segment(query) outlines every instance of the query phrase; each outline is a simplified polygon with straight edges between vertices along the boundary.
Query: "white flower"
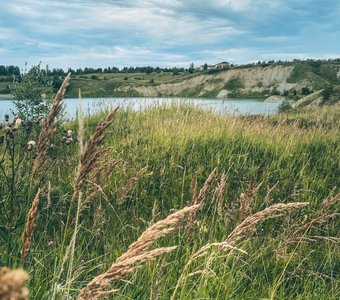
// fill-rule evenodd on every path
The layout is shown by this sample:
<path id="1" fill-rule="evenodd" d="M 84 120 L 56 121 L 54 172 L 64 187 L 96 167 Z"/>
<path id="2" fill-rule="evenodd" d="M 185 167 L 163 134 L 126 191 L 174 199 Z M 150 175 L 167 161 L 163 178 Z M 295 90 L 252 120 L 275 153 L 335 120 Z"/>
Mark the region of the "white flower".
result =
<path id="1" fill-rule="evenodd" d="M 15 128 L 17 129 L 18 128 L 22 125 L 22 120 L 19 118 L 17 118 L 15 122 L 14 127 Z"/>
<path id="2" fill-rule="evenodd" d="M 65 135 L 69 138 L 72 138 L 73 133 L 72 130 L 67 130 L 67 135 Z"/>
<path id="3" fill-rule="evenodd" d="M 32 151 L 36 144 L 37 143 L 33 140 L 30 140 L 27 145 L 27 149 L 28 151 Z"/>

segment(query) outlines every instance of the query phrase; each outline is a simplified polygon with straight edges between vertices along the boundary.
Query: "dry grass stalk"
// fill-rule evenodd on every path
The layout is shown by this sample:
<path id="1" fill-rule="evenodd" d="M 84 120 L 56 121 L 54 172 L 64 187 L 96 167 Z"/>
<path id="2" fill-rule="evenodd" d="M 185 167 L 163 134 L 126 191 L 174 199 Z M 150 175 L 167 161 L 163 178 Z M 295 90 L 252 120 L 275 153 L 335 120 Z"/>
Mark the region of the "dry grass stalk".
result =
<path id="1" fill-rule="evenodd" d="M 242 252 L 240 253 L 248 254 L 244 250 L 240 249 L 228 244 L 225 242 L 216 242 L 212 243 L 208 243 L 202 247 L 191 256 L 185 266 L 178 280 L 175 288 L 170 300 L 174 300 L 178 289 L 183 282 L 184 282 L 186 278 L 191 277 L 198 274 L 207 274 L 207 266 L 205 270 L 199 270 L 188 274 L 189 270 L 189 268 L 191 265 L 195 260 L 208 254 L 212 248 L 214 248 L 218 247 L 219 249 L 226 250 L 234 250 Z M 207 264 L 210 265 L 213 259 L 213 256 L 210 256 L 207 261 Z"/>
<path id="2" fill-rule="evenodd" d="M 275 218 L 282 216 L 286 212 L 291 210 L 300 208 L 308 205 L 308 202 L 291 202 L 293 203 L 283 204 L 284 203 L 275 204 L 255 214 L 248 217 L 233 230 L 225 241 L 226 245 L 233 246 L 238 242 L 256 231 L 256 225 L 263 222 L 268 219 Z M 222 246 L 223 249 L 226 246 Z"/>
<path id="3" fill-rule="evenodd" d="M 103 216 L 103 210 L 101 204 L 99 204 L 96 208 L 94 213 L 93 222 L 93 227 L 95 228 L 99 226 L 102 222 Z"/>
<path id="4" fill-rule="evenodd" d="M 234 246 L 237 242 L 243 239 L 247 236 L 253 233 L 256 229 L 255 225 L 256 225 L 268 219 L 277 217 L 282 216 L 282 213 L 305 206 L 309 204 L 305 202 L 294 202 L 296 203 L 282 204 L 276 204 L 269 207 L 253 215 L 248 217 L 239 225 L 235 228 L 225 241 L 221 242 L 215 242 L 206 244 L 193 254 L 188 261 L 183 270 L 172 295 L 171 300 L 175 299 L 176 292 L 185 279 L 186 278 L 198 274 L 204 273 L 206 271 L 198 271 L 187 275 L 189 268 L 193 261 L 208 254 L 212 248 L 217 248 L 224 251 L 229 250 L 235 250 L 240 252 L 244 254 L 248 254 L 245 251 Z"/>
<path id="5" fill-rule="evenodd" d="M 87 209 L 89 205 L 92 201 L 95 198 L 100 194 L 104 194 L 102 187 L 92 182 L 93 187 L 91 190 L 87 190 L 87 195 L 83 201 L 81 198 L 77 215 L 78 219 L 79 220 L 83 213 L 85 209 Z M 76 217 L 75 217 L 72 222 L 71 224 L 72 228 L 75 224 L 76 222 Z"/>
<path id="6" fill-rule="evenodd" d="M 118 196 L 118 204 L 123 204 L 125 200 L 133 189 L 140 178 L 140 177 L 144 175 L 147 170 L 148 167 L 147 166 L 134 173 L 132 177 L 130 178 L 126 184 L 121 190 Z"/>
<path id="7" fill-rule="evenodd" d="M 299 242 L 303 240 L 312 242 L 319 239 L 327 240 L 333 242 L 338 242 L 340 238 L 334 237 L 308 236 L 307 233 L 309 230 L 317 225 L 320 225 L 327 222 L 329 220 L 340 216 L 340 213 L 332 212 L 328 210 L 340 200 L 340 193 L 334 195 L 335 187 L 330 193 L 323 201 L 320 206 L 319 210 L 316 212 L 311 220 L 303 225 L 301 225 L 285 240 L 283 244 L 286 245 L 291 244 L 289 243 Z"/>
<path id="8" fill-rule="evenodd" d="M 162 268 L 163 267 L 159 267 L 156 275 L 156 279 L 153 286 L 152 291 L 152 300 L 157 300 L 161 299 L 160 296 L 160 283 L 164 272 Z"/>
<path id="9" fill-rule="evenodd" d="M 0 300 L 28 300 L 29 292 L 25 285 L 29 278 L 26 272 L 21 269 L 13 270 L 9 269 L 5 267 L 0 269 Z"/>
<path id="10" fill-rule="evenodd" d="M 199 208 L 199 204 L 190 207 L 186 207 L 176 212 L 171 214 L 166 218 L 154 224 L 144 231 L 137 240 L 137 241 L 131 244 L 126 252 L 117 259 L 108 270 L 92 279 L 81 291 L 77 300 L 83 300 L 98 299 L 102 297 L 107 296 L 113 292 L 111 291 L 103 291 L 109 284 L 123 278 L 127 275 L 132 273 L 139 266 L 137 264 L 151 260 L 160 255 L 174 250 L 176 247 L 159 248 L 152 250 L 148 250 L 158 239 L 170 233 L 176 229 L 179 222 L 189 213 Z"/>
<path id="11" fill-rule="evenodd" d="M 224 171 L 223 174 L 221 176 L 220 182 L 218 187 L 217 190 L 217 212 L 219 217 L 222 218 L 223 216 L 223 196 L 225 191 L 227 179 L 228 176 L 227 175 Z"/>
<path id="12" fill-rule="evenodd" d="M 206 193 L 210 184 L 215 176 L 216 172 L 217 169 L 215 167 L 206 180 L 204 184 L 199 193 L 192 198 L 192 205 L 198 205 L 197 208 L 198 209 L 204 201 L 206 196 Z M 190 242 L 192 238 L 192 233 L 194 225 L 196 218 L 197 210 L 193 210 L 190 214 L 188 224 L 187 230 L 188 234 L 188 242 Z"/>
<path id="13" fill-rule="evenodd" d="M 36 174 L 42 167 L 45 163 L 52 136 L 56 133 L 56 119 L 60 112 L 62 108 L 62 104 L 64 97 L 65 92 L 71 78 L 71 74 L 69 73 L 64 80 L 59 90 L 54 99 L 52 107 L 47 119 L 44 123 L 38 139 L 37 146 L 37 150 L 36 154 L 37 154 L 34 164 L 32 174 Z"/>
<path id="14" fill-rule="evenodd" d="M 93 176 L 96 182 L 102 182 L 109 177 L 117 166 L 122 163 L 122 160 L 111 160 L 105 161 L 107 156 L 104 156 L 104 160 L 97 163 L 97 168 L 93 172 L 92 178 Z M 79 218 L 81 217 L 84 211 L 88 208 L 90 204 L 95 198 L 101 194 L 107 199 L 106 194 L 105 196 L 104 190 L 106 186 L 102 186 L 90 180 L 86 180 L 87 183 L 90 183 L 90 188 L 88 185 L 86 188 L 86 192 L 87 196 L 81 202 L 79 208 Z M 70 226 L 74 226 L 77 220 L 74 218 Z"/>
<path id="15" fill-rule="evenodd" d="M 41 190 L 39 189 L 36 194 L 31 207 L 27 215 L 25 226 L 22 236 L 23 244 L 22 255 L 22 259 L 24 259 L 30 248 L 31 240 L 32 240 L 33 232 L 36 226 L 36 225 L 35 221 L 38 210 L 39 200 L 40 202 L 40 196 Z"/>
<path id="16" fill-rule="evenodd" d="M 265 167 L 265 163 L 262 163 L 258 168 L 256 172 L 255 176 L 252 181 L 249 188 L 243 193 L 241 193 L 239 201 L 240 202 L 239 215 L 239 219 L 242 221 L 247 217 L 251 215 L 252 206 L 254 198 L 255 198 L 258 193 L 261 186 L 262 186 L 263 182 L 264 181 L 260 182 L 261 177 L 262 177 Z M 261 183 L 259 185 L 258 182 L 259 182 Z"/>
<path id="17" fill-rule="evenodd" d="M 270 188 L 268 186 L 268 189 L 265 197 L 263 202 L 266 206 L 270 205 L 272 192 L 276 189 L 279 183 L 278 181 L 275 185 Z"/>
<path id="18" fill-rule="evenodd" d="M 263 183 L 262 181 L 260 184 L 256 185 L 256 181 L 253 181 L 250 186 L 249 189 L 240 195 L 240 202 L 239 217 L 241 221 L 242 221 L 251 215 L 252 204 L 253 200 L 256 196 L 257 195 L 259 190 Z"/>
<path id="19" fill-rule="evenodd" d="M 51 200 L 51 191 L 52 191 L 51 187 L 51 183 L 52 182 L 48 181 L 48 185 L 47 196 L 47 205 L 48 207 L 51 206 L 52 201 Z"/>
<path id="20" fill-rule="evenodd" d="M 97 148 L 101 143 L 105 137 L 105 133 L 108 128 L 111 124 L 116 113 L 119 107 L 117 107 L 102 121 L 98 125 L 94 133 L 90 139 L 86 147 L 81 155 L 80 162 L 78 166 L 78 170 L 74 186 L 74 193 L 71 202 L 78 198 L 79 193 L 82 188 L 83 184 L 88 176 L 98 167 L 98 162 L 101 157 L 107 152 L 107 149 L 103 149 Z"/>

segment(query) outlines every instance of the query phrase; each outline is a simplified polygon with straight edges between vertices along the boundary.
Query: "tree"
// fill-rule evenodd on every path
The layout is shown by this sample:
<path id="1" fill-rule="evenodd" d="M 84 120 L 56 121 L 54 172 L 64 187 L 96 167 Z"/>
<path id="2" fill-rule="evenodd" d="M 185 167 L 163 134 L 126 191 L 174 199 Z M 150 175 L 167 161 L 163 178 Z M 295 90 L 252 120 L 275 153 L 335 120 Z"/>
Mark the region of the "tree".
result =
<path id="1" fill-rule="evenodd" d="M 40 64 L 34 66 L 28 71 L 26 70 L 24 74 L 17 78 L 14 96 L 15 96 L 15 102 L 14 102 L 17 112 L 21 118 L 32 121 L 47 115 L 51 107 L 53 91 L 52 82 L 48 76 L 49 69 L 47 65 L 45 69 L 41 69 Z"/>
<path id="2" fill-rule="evenodd" d="M 334 92 L 333 87 L 332 85 L 328 85 L 327 88 L 326 86 L 322 92 L 322 104 L 323 104 L 330 100 Z"/>
<path id="3" fill-rule="evenodd" d="M 208 66 L 206 62 L 203 67 L 204 70 L 207 70 L 208 68 Z"/>
<path id="4" fill-rule="evenodd" d="M 194 63 L 191 63 L 189 67 L 188 71 L 191 75 L 194 71 Z"/>

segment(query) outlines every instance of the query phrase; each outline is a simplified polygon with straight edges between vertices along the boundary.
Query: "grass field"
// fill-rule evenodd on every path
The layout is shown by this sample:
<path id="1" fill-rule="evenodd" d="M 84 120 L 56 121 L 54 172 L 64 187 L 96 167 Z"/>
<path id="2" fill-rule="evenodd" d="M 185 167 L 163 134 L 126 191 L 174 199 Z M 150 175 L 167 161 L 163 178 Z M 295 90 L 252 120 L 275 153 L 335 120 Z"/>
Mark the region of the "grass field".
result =
<path id="1" fill-rule="evenodd" d="M 340 295 L 339 207 L 340 149 L 340 110 L 336 107 L 267 117 L 245 116 L 241 117 L 219 116 L 187 106 L 174 106 L 136 112 L 119 110 L 96 129 L 97 124 L 107 115 L 95 115 L 77 122 L 58 125 L 55 133 L 52 124 L 36 125 L 21 127 L 15 130 L 3 126 L 3 140 L 0 146 L 0 267 L 22 268 L 29 274 L 28 286 L 31 299 L 77 299 L 95 299 L 102 290 L 118 289 L 109 298 L 128 299 L 338 299 Z M 5 294 L 5 279 L 0 277 L 0 296 Z M 37 141 L 28 151 L 27 143 L 31 140 Z"/>

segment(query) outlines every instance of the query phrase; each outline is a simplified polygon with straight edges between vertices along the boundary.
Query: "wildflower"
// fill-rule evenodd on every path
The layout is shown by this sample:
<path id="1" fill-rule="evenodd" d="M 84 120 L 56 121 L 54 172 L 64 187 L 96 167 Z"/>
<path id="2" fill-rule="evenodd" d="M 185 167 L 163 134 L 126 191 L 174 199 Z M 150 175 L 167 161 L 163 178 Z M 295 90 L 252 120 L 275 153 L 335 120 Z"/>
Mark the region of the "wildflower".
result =
<path id="1" fill-rule="evenodd" d="M 72 130 L 67 130 L 66 137 L 68 138 L 72 138 L 73 133 Z"/>
<path id="2" fill-rule="evenodd" d="M 32 140 L 30 140 L 27 145 L 27 149 L 28 151 L 32 151 L 36 144 L 36 142 Z"/>
<path id="3" fill-rule="evenodd" d="M 5 132 L 8 137 L 10 138 L 14 138 L 14 135 L 12 130 L 10 126 L 7 125 L 5 128 Z"/>
<path id="4" fill-rule="evenodd" d="M 21 269 L 13 270 L 6 268 L 0 268 L 0 299 L 16 299 L 27 300 L 29 292 L 25 285 L 29 278 L 26 272 Z"/>
<path id="5" fill-rule="evenodd" d="M 19 118 L 18 117 L 15 121 L 14 126 L 14 128 L 18 129 L 22 124 L 24 122 Z"/>
<path id="6" fill-rule="evenodd" d="M 73 141 L 73 139 L 71 138 L 66 138 L 65 143 L 66 145 L 70 145 Z"/>
<path id="7" fill-rule="evenodd" d="M 8 134 L 12 131 L 11 127 L 7 125 L 6 125 L 5 129 L 5 133 Z"/>

